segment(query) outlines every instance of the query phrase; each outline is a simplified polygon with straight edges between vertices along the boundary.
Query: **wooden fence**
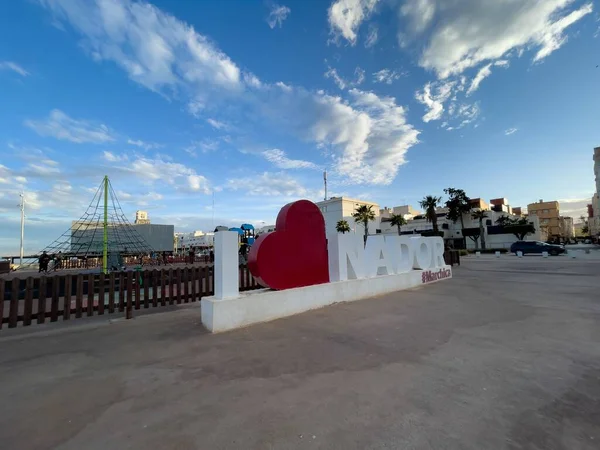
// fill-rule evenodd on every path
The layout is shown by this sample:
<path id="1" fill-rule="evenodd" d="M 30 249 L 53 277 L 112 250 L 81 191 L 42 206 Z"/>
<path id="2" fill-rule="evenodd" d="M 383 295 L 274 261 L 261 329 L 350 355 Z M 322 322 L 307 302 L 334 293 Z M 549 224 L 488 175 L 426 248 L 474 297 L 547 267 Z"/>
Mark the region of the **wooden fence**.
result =
<path id="1" fill-rule="evenodd" d="M 206 266 L 119 272 L 113 272 L 107 275 L 102 273 L 76 274 L 64 274 L 49 276 L 6 279 L 0 279 L 0 330 L 5 323 L 10 328 L 15 328 L 20 323 L 24 326 L 71 319 L 123 312 L 130 318 L 135 310 L 152 308 L 199 301 L 202 297 L 214 295 L 214 278 L 213 267 Z M 260 288 L 246 266 L 242 265 L 239 269 L 239 280 L 240 292 Z"/>

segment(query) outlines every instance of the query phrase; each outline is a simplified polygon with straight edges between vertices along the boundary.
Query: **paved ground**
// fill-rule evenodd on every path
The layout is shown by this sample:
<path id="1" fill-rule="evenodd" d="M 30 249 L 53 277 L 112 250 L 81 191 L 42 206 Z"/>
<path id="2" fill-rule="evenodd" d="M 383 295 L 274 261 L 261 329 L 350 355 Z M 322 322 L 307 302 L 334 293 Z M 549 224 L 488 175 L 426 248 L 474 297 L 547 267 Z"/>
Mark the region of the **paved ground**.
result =
<path id="1" fill-rule="evenodd" d="M 466 259 L 453 280 L 356 303 L 339 305 L 235 332 L 216 335 L 205 334 L 199 326 L 199 309 L 191 308 L 108 324 L 96 322 L 79 328 L 29 334 L 28 330 L 3 330 L 0 334 L 0 448 L 13 449 L 311 449 L 599 449 L 600 441 L 600 263 L 562 258 L 508 258 L 500 259 Z"/>

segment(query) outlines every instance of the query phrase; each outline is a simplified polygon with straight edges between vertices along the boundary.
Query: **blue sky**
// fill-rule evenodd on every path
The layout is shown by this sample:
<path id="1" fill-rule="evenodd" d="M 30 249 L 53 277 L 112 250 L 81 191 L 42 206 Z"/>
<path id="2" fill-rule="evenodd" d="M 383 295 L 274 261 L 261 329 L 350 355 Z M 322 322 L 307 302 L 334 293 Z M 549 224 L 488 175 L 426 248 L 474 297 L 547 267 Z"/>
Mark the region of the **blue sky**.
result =
<path id="1" fill-rule="evenodd" d="M 541 199 L 560 199 L 563 213 L 579 216 L 593 192 L 592 148 L 600 145 L 598 113 L 600 98 L 600 17 L 597 4 L 583 0 L 436 0 L 234 1 L 26 0 L 3 3 L 0 18 L 0 231 L 0 254 L 18 251 L 18 192 L 24 190 L 28 202 L 26 251 L 37 251 L 63 232 L 85 210 L 104 174 L 108 174 L 131 221 L 135 209 L 147 209 L 154 223 L 173 223 L 181 232 L 227 225 L 273 223 L 280 206 L 299 197 L 318 200 L 323 196 L 322 171 L 328 170 L 330 194 L 365 198 L 386 206 L 413 204 L 427 194 L 443 195 L 443 187 L 461 187 L 472 197 L 507 197 L 514 207 Z"/>

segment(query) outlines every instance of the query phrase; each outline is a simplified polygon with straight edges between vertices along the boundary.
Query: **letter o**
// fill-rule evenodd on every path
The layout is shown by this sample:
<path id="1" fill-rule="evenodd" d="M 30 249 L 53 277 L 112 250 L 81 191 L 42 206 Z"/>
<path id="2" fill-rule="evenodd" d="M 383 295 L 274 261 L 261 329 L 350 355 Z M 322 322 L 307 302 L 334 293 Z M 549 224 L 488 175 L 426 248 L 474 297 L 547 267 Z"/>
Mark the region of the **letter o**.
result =
<path id="1" fill-rule="evenodd" d="M 430 241 L 426 239 L 419 239 L 415 244 L 414 248 L 415 250 L 415 268 L 423 270 L 428 269 L 431 267 L 433 259 L 433 249 Z"/>

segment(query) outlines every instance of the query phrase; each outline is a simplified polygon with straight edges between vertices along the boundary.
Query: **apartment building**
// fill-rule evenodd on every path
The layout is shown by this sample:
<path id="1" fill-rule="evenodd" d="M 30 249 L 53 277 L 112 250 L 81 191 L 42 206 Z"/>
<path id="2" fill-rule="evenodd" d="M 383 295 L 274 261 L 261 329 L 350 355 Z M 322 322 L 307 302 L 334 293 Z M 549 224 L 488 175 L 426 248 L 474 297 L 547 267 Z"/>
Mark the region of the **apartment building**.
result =
<path id="1" fill-rule="evenodd" d="M 546 201 L 540 200 L 536 203 L 528 204 L 528 212 L 529 216 L 536 216 L 539 220 L 539 225 L 548 237 L 549 238 L 558 238 L 562 236 L 562 232 L 560 217 L 559 201 Z"/>

